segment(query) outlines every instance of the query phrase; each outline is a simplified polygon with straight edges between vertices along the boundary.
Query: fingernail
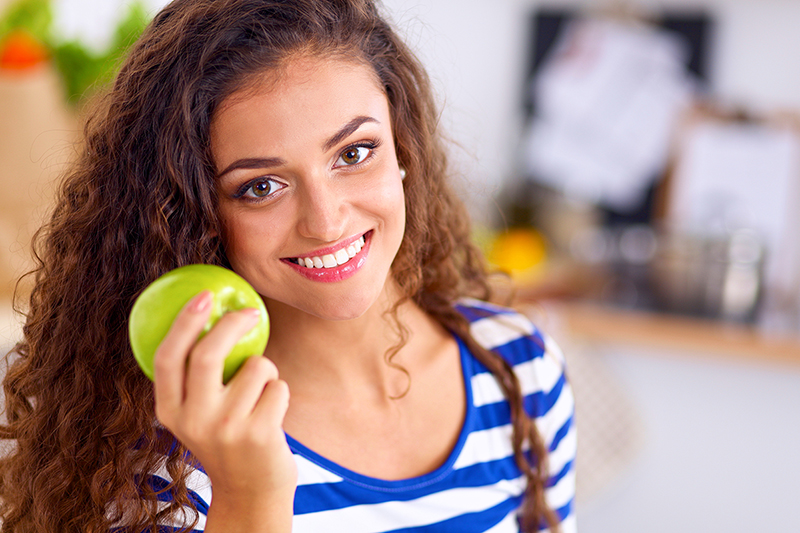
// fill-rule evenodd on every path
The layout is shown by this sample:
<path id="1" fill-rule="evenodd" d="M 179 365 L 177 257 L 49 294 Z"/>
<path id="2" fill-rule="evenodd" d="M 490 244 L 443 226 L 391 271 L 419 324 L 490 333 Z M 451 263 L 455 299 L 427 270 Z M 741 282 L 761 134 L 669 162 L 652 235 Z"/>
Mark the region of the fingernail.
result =
<path id="1" fill-rule="evenodd" d="M 194 297 L 189 306 L 189 310 L 196 313 L 200 313 L 206 311 L 209 307 L 212 300 L 210 291 L 205 290 Z"/>
<path id="2" fill-rule="evenodd" d="M 243 313 L 255 320 L 256 320 L 260 319 L 261 315 L 261 313 L 260 309 L 256 308 L 247 308 L 242 310 Z"/>

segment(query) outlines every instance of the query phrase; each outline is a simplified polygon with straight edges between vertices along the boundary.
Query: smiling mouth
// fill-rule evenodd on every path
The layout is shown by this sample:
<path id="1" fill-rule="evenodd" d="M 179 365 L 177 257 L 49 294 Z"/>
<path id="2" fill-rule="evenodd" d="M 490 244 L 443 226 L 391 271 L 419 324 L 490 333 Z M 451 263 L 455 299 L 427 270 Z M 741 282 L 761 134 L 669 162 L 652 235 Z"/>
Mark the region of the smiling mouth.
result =
<path id="1" fill-rule="evenodd" d="M 346 264 L 358 254 L 365 244 L 366 233 L 358 239 L 350 244 L 339 249 L 334 252 L 320 256 L 313 256 L 289 258 L 287 260 L 300 266 L 311 269 L 334 268 Z"/>

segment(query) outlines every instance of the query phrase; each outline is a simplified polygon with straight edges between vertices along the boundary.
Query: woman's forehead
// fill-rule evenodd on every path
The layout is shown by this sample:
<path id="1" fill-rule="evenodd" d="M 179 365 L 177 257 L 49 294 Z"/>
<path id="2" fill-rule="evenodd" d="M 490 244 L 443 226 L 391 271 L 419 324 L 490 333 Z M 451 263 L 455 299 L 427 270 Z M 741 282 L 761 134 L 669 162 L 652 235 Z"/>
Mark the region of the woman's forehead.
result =
<path id="1" fill-rule="evenodd" d="M 231 96 L 218 111 L 211 125 L 211 147 L 219 166 L 233 154 L 252 153 L 267 150 L 282 151 L 287 144 L 308 143 L 327 145 L 324 141 L 355 119 L 367 117 L 359 123 L 373 122 L 391 128 L 391 114 L 385 92 L 375 81 L 375 77 L 369 67 L 362 64 L 337 60 L 298 61 L 288 65 L 278 79 L 266 74 L 265 84 L 251 86 Z"/>
<path id="2" fill-rule="evenodd" d="M 363 82 L 385 93 L 385 89 L 373 67 L 367 62 L 352 54 L 330 52 L 323 54 L 303 52 L 297 52 L 286 57 L 276 65 L 261 71 L 248 74 L 239 82 L 237 87 L 225 97 L 217 108 L 215 115 L 227 107 L 257 95 L 268 93 L 276 93 L 290 89 L 293 85 L 307 83 L 313 80 L 315 74 L 322 69 L 340 67 L 342 71 L 356 71 L 363 75 Z"/>

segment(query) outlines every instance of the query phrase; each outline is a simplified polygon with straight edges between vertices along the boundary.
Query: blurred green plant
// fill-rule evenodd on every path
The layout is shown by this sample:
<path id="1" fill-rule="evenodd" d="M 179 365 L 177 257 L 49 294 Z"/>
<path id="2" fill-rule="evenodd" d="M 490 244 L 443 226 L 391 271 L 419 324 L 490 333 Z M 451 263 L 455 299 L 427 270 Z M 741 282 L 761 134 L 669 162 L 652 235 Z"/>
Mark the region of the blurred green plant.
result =
<path id="1" fill-rule="evenodd" d="M 146 7 L 141 0 L 137 0 L 128 4 L 127 9 L 114 31 L 110 44 L 106 50 L 101 53 L 94 52 L 78 40 L 59 41 L 53 26 L 54 19 L 51 0 L 16 0 L 0 18 L 0 48 L 7 37 L 15 32 L 24 31 L 41 43 L 47 50 L 62 79 L 66 98 L 70 104 L 77 105 L 96 91 L 111 82 L 129 48 L 141 34 L 150 20 Z"/>
<path id="2" fill-rule="evenodd" d="M 0 39 L 3 39 L 10 32 L 17 29 L 22 29 L 28 31 L 31 35 L 44 42 L 49 35 L 52 26 L 53 16 L 50 0 L 19 0 L 10 5 L 3 16 L 0 20 Z"/>

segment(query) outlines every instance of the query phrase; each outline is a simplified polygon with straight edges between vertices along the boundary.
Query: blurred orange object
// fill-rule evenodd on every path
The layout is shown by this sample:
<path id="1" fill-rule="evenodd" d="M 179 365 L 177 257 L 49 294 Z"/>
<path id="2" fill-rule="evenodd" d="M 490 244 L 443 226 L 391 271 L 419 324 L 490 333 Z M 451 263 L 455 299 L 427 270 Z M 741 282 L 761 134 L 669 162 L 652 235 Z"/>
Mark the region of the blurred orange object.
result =
<path id="1" fill-rule="evenodd" d="M 512 228 L 496 236 L 491 244 L 487 259 L 495 266 L 517 278 L 527 278 L 539 272 L 544 265 L 547 257 L 547 244 L 541 233 L 532 228 Z"/>
<path id="2" fill-rule="evenodd" d="M 0 69 L 16 71 L 26 71 L 38 66 L 47 60 L 48 54 L 47 50 L 44 45 L 27 32 L 22 30 L 16 30 L 9 33 L 0 45 Z"/>

